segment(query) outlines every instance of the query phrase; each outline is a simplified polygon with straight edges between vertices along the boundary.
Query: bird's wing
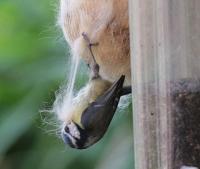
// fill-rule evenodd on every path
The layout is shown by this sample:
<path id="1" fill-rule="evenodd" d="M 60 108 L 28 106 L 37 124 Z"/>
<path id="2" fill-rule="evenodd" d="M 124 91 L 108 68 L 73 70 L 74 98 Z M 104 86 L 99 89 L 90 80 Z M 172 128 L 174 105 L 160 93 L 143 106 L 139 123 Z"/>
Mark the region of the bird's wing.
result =
<path id="1" fill-rule="evenodd" d="M 120 76 L 122 77 L 108 89 L 103 95 L 98 98 L 92 103 L 87 107 L 83 113 L 81 120 L 81 123 L 85 129 L 89 130 L 93 130 L 102 128 L 103 132 L 107 128 L 109 124 L 112 119 L 115 112 L 117 108 L 121 94 L 121 89 L 123 88 L 124 76 Z"/>
<path id="2" fill-rule="evenodd" d="M 123 87 L 124 79 L 125 81 L 125 76 L 123 75 L 119 78 L 120 79 L 116 81 L 104 94 L 97 98 L 95 102 L 99 103 L 97 104 L 101 104 L 105 105 L 104 104 L 112 102 L 115 98 L 119 98 L 118 99 L 120 98 Z"/>

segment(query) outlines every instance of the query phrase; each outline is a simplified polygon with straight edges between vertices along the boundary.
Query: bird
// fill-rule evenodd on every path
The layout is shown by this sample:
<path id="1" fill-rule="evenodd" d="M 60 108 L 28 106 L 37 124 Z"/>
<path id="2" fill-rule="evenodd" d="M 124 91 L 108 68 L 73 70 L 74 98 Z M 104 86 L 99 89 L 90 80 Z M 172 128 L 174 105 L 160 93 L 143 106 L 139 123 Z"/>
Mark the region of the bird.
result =
<path id="1" fill-rule="evenodd" d="M 109 81 L 112 83 L 116 81 L 122 74 L 126 76 L 124 84 L 126 86 L 132 85 L 131 84 L 130 52 L 129 37 L 128 0 L 73 0 L 60 0 L 60 4 L 58 18 L 58 24 L 61 28 L 63 32 L 65 38 L 72 51 L 72 57 L 79 57 L 85 61 L 89 65 L 93 65 L 93 59 L 91 56 L 84 38 L 83 39 L 82 33 L 85 32 L 92 43 L 98 43 L 99 45 L 92 50 L 94 54 L 97 62 L 101 68 L 99 72 L 100 76 L 104 79 Z"/>
<path id="2" fill-rule="evenodd" d="M 66 115 L 61 118 L 64 121 L 62 129 L 62 137 L 64 142 L 73 148 L 80 149 L 84 149 L 92 145 L 102 138 L 108 127 L 116 110 L 121 96 L 131 93 L 131 87 L 123 87 L 125 77 L 123 74 L 114 84 L 102 78 L 99 73 L 100 67 L 96 60 L 92 50 L 92 46 L 97 45 L 91 43 L 87 35 L 84 32 L 82 35 L 86 42 L 87 42 L 87 46 L 93 59 L 92 67 L 90 67 L 92 73 L 91 78 L 87 85 L 81 89 L 75 97 L 65 106 L 64 113 L 60 113 Z"/>
<path id="3" fill-rule="evenodd" d="M 72 148 L 79 149 L 85 149 L 91 146 L 100 140 L 103 136 L 107 130 L 110 123 L 114 115 L 118 105 L 121 96 L 131 93 L 131 87 L 123 87 L 124 79 L 125 81 L 125 77 L 123 74 L 116 82 L 111 85 L 110 82 L 103 80 L 100 76 L 97 78 L 93 78 L 82 91 L 79 92 L 78 96 L 74 99 L 72 104 L 73 110 L 71 113 L 70 119 L 66 119 L 62 129 L 62 137 L 64 142 Z M 105 91 L 106 87 L 108 89 Z"/>

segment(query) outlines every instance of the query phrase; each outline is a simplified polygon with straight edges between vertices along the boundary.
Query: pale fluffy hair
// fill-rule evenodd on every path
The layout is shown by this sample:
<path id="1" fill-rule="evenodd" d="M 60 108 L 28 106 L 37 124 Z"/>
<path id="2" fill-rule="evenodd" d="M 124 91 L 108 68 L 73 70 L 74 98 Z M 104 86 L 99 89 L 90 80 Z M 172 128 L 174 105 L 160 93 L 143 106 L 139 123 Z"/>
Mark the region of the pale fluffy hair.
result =
<path id="1" fill-rule="evenodd" d="M 131 83 L 130 61 L 129 44 L 129 36 L 128 13 L 128 0 L 61 0 L 60 5 L 59 23 L 63 31 L 65 37 L 72 50 L 73 56 L 80 57 L 84 59 L 86 63 L 92 63 L 92 59 L 88 49 L 86 45 L 87 45 L 81 34 L 84 32 L 87 34 L 91 42 L 97 42 L 100 44 L 96 47 L 93 47 L 93 51 L 98 64 L 100 65 L 100 74 L 103 78 L 112 82 L 118 79 L 122 74 L 126 75 L 126 80 L 125 84 L 130 85 Z"/>

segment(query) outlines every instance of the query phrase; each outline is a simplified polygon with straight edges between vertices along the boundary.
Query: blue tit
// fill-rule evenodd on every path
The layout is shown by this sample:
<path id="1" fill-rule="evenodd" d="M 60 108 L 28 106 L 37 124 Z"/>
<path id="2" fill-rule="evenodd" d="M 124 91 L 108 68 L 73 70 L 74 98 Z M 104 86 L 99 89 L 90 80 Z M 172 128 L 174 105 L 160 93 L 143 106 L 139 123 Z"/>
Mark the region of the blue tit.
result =
<path id="1" fill-rule="evenodd" d="M 84 149 L 89 147 L 99 141 L 103 136 L 107 130 L 110 123 L 114 115 L 118 105 L 121 96 L 127 94 L 131 93 L 131 87 L 123 87 L 124 79 L 125 81 L 125 77 L 123 74 L 119 79 L 106 90 L 101 90 L 101 95 L 98 95 L 98 97 L 86 106 L 86 104 L 84 104 L 85 106 L 76 105 L 77 106 L 75 110 L 80 109 L 76 112 L 73 112 L 73 116 L 71 116 L 71 119 L 63 126 L 62 133 L 62 137 L 65 143 L 69 145 L 71 147 L 77 149 Z M 92 79 L 90 83 L 94 83 L 96 81 L 103 80 L 100 77 Z M 81 102 L 85 102 L 87 98 L 86 98 L 81 97 Z M 93 90 L 93 93 L 95 93 L 95 90 Z M 105 84 L 104 80 L 103 83 Z M 110 85 L 106 86 L 107 87 Z"/>

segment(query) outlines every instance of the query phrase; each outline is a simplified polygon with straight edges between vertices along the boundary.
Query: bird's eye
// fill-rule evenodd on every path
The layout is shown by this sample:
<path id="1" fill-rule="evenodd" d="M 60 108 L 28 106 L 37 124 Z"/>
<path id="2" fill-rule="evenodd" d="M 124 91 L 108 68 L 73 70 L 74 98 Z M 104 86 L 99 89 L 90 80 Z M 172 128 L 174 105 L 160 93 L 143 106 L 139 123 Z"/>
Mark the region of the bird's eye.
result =
<path id="1" fill-rule="evenodd" d="M 69 131 L 69 127 L 67 126 L 66 125 L 64 129 L 66 133 L 67 133 L 71 132 Z"/>

